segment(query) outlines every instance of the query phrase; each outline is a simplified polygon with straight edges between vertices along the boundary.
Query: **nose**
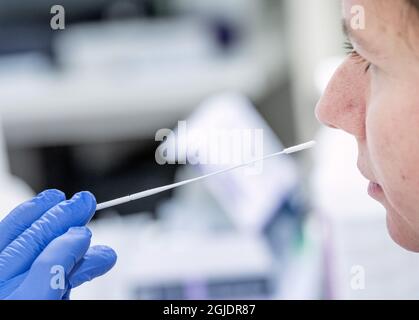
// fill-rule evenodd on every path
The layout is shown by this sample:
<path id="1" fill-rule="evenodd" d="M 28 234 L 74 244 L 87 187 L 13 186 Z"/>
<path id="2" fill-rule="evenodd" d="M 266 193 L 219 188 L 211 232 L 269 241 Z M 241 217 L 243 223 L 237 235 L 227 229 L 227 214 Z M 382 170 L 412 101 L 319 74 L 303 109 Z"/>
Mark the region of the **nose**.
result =
<path id="1" fill-rule="evenodd" d="M 365 138 L 365 123 L 368 88 L 368 75 L 358 63 L 353 61 L 348 57 L 336 71 L 328 85 L 323 95 L 317 104 L 315 112 L 316 116 L 320 122 L 327 126 L 343 130 L 353 135 L 358 138 Z"/>

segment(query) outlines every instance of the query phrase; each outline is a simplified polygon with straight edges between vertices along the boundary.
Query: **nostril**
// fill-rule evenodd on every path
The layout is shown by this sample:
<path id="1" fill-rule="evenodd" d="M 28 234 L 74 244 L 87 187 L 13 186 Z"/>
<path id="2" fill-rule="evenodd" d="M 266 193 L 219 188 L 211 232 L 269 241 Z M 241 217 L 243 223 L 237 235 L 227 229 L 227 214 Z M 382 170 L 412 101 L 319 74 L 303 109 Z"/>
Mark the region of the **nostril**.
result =
<path id="1" fill-rule="evenodd" d="M 325 117 L 318 111 L 321 109 L 317 108 L 316 107 L 315 115 L 318 121 L 323 125 L 333 129 L 338 129 L 335 125 L 331 124 L 327 119 L 327 117 Z"/>
<path id="2" fill-rule="evenodd" d="M 324 124 L 324 125 L 332 129 L 339 129 L 337 127 L 331 124 L 325 123 Z"/>
<path id="3" fill-rule="evenodd" d="M 329 110 L 325 108 L 328 105 L 323 104 L 321 99 L 317 104 L 315 108 L 315 116 L 319 122 L 323 125 L 333 129 L 338 129 L 338 127 L 333 124 L 332 125 L 334 119 L 333 117 L 330 108 Z"/>

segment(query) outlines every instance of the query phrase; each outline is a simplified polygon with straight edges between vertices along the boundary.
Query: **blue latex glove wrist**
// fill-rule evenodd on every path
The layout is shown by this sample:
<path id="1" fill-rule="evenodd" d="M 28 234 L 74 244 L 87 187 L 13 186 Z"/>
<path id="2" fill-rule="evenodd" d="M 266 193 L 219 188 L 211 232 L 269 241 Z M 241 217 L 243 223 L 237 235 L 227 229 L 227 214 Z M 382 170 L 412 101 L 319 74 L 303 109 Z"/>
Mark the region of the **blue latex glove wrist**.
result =
<path id="1" fill-rule="evenodd" d="M 36 197 L 22 204 L 12 211 L 0 224 L 0 299 L 68 299 L 71 289 L 105 273 L 111 269 L 116 261 L 116 254 L 111 248 L 104 246 L 98 246 L 90 247 L 91 232 L 85 226 L 94 214 L 96 206 L 96 201 L 93 195 L 87 191 L 76 194 L 71 200 L 65 200 L 65 195 L 57 190 L 48 190 L 43 192 Z M 54 281 L 60 271 L 64 275 L 65 285 Z"/>

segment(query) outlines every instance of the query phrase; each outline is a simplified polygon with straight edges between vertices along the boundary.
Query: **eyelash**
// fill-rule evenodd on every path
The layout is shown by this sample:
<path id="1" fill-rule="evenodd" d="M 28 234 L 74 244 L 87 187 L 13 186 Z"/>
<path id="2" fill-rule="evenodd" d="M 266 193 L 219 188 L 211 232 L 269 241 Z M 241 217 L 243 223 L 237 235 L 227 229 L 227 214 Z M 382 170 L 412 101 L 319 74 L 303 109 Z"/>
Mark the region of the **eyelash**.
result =
<path id="1" fill-rule="evenodd" d="M 346 51 L 347 55 L 348 55 L 357 60 L 358 60 L 358 62 L 362 64 L 366 64 L 365 70 L 365 74 L 371 68 L 372 64 L 369 62 L 358 53 L 354 48 L 351 42 L 350 41 L 346 41 L 344 44 L 344 48 Z"/>

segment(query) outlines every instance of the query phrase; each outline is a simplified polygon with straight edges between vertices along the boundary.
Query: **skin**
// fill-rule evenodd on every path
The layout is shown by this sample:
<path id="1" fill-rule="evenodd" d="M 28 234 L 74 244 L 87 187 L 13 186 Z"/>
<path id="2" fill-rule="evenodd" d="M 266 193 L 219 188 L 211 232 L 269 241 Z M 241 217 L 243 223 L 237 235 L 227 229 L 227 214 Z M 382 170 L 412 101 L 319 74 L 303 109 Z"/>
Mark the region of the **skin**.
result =
<path id="1" fill-rule="evenodd" d="M 419 33 L 415 30 L 419 25 L 419 12 L 402 0 L 342 0 L 343 18 L 348 27 L 349 39 L 359 56 L 349 55 L 332 78 L 323 96 L 316 107 L 316 116 L 325 125 L 343 130 L 355 137 L 358 145 L 358 169 L 370 181 L 369 194 L 383 205 L 387 212 L 387 224 L 390 235 L 401 246 L 409 250 L 419 252 Z M 355 5 L 364 6 L 366 23 L 364 30 L 353 30 L 350 23 L 353 16 L 350 9 Z M 365 70 L 370 62 L 370 69 Z"/>

